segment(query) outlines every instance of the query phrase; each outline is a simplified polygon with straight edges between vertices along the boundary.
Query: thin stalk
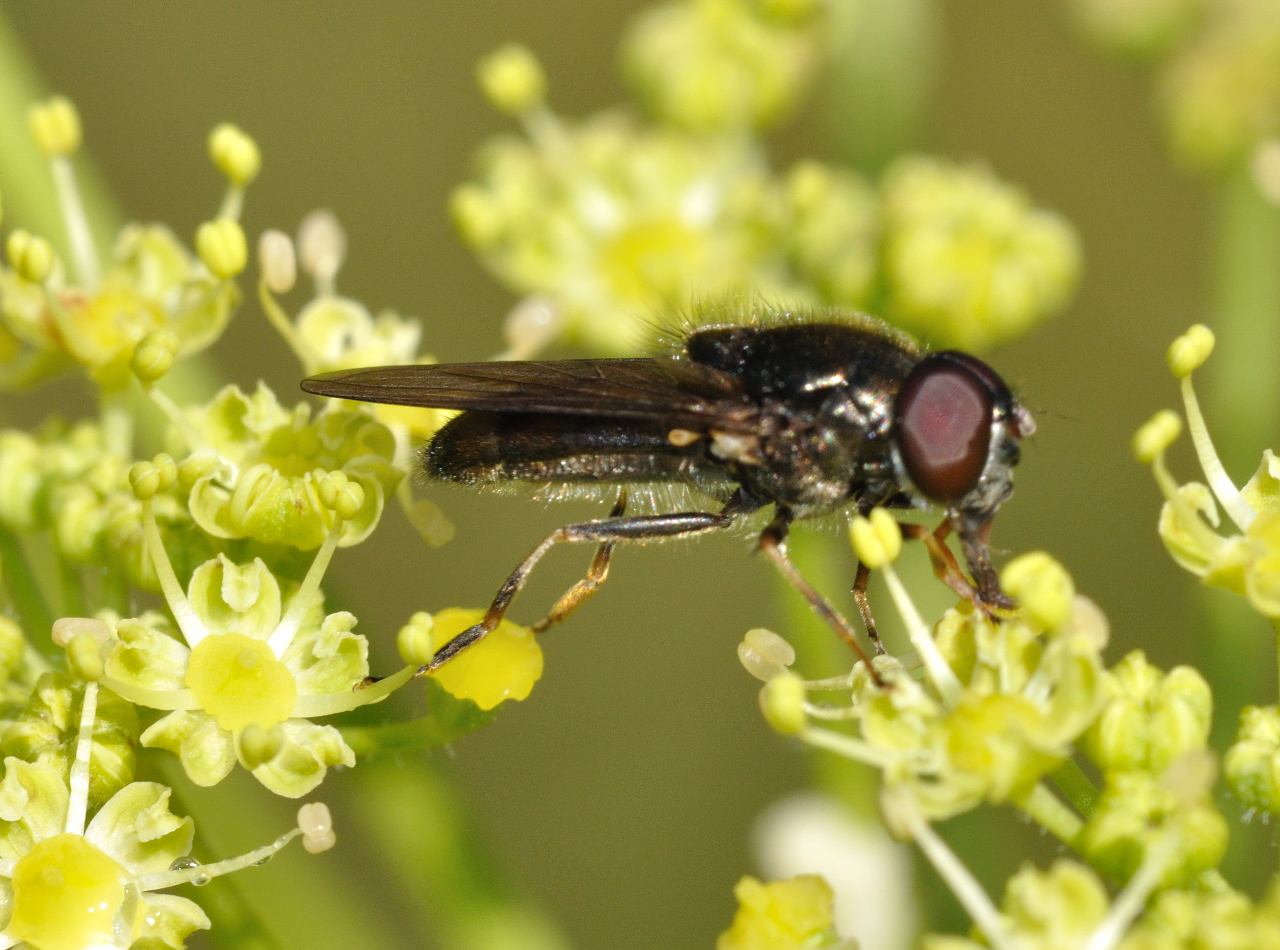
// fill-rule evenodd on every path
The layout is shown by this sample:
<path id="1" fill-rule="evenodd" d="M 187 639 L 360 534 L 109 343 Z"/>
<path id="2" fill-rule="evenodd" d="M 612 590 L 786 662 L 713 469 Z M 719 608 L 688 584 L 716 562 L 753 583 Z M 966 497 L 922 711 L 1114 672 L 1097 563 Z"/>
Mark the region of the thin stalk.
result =
<path id="1" fill-rule="evenodd" d="M 61 616 L 85 616 L 86 610 L 82 576 L 79 567 L 59 557 L 58 562 L 58 568 L 61 599 Z"/>
<path id="2" fill-rule="evenodd" d="M 1082 819 L 1050 792 L 1044 784 L 1040 783 L 1035 786 L 1032 791 L 1014 803 L 1017 807 L 1065 844 L 1073 846 L 1083 826 Z"/>
<path id="3" fill-rule="evenodd" d="M 1074 759 L 1069 759 L 1049 775 L 1054 784 L 1076 811 L 1086 819 L 1092 812 L 1100 795 L 1097 788 Z"/>
<path id="4" fill-rule="evenodd" d="M 0 574 L 26 633 L 34 642 L 44 644 L 50 636 L 54 617 L 29 561 L 20 539 L 5 527 L 0 528 Z"/>
<path id="5" fill-rule="evenodd" d="M 418 756 L 396 762 L 381 758 L 361 765 L 364 775 L 359 797 L 365 807 L 351 817 L 361 825 L 358 833 L 372 851 L 381 855 L 414 897 L 403 910 L 404 922 L 421 934 L 433 933 L 440 945 L 461 950 L 482 950 L 489 947 L 519 947 L 523 950 L 566 950 L 568 943 L 545 915 L 507 885 L 489 853 L 465 799 L 440 761 Z M 362 940 L 362 945 L 380 945 Z"/>
<path id="6" fill-rule="evenodd" d="M 64 260 L 71 260 L 71 248 L 67 242 L 48 160 L 37 149 L 27 126 L 26 114 L 30 105 L 46 94 L 46 86 L 7 19 L 0 12 L 0 143 L 0 180 L 4 188 L 3 200 L 6 220 L 40 234 L 53 242 Z M 88 216 L 97 226 L 95 237 L 103 243 L 97 250 L 104 253 L 123 216 L 101 177 L 88 162 L 78 159 L 77 172 L 80 196 Z M 91 117 L 86 124 L 86 137 L 91 143 L 95 127 Z"/>
<path id="7" fill-rule="evenodd" d="M 1280 375 L 1274 368 L 1280 346 L 1280 209 L 1268 203 L 1243 167 L 1218 185 L 1213 237 L 1214 257 L 1213 304 L 1208 308 L 1217 340 L 1213 357 L 1198 374 L 1202 404 L 1213 431 L 1214 443 L 1228 471 L 1241 483 L 1254 471 L 1263 450 L 1280 442 Z M 1276 644 L 1246 602 L 1201 588 L 1197 599 L 1195 625 L 1202 669 L 1214 690 L 1214 729 L 1211 740 L 1219 749 L 1232 741 L 1240 707 L 1277 693 L 1277 683 L 1267 681 L 1277 662 L 1263 655 Z M 1264 842 L 1255 836 L 1234 840 L 1223 871 L 1241 889 L 1259 888 L 1275 866 L 1274 854 L 1266 855 Z"/>

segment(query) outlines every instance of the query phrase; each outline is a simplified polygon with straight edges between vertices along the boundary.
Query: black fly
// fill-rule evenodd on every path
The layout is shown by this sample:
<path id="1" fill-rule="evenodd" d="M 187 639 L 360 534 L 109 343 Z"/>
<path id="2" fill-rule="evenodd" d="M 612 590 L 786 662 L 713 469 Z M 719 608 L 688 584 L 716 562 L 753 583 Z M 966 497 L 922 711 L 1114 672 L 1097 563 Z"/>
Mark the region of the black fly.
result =
<path id="1" fill-rule="evenodd" d="M 758 325 L 711 324 L 690 331 L 680 352 L 669 357 L 408 365 L 338 371 L 306 379 L 301 386 L 312 394 L 366 401 L 464 410 L 435 434 L 422 455 L 428 478 L 480 487 L 511 482 L 614 485 L 620 494 L 609 518 L 563 526 L 547 536 L 502 584 L 483 620 L 442 647 L 426 669 L 435 669 L 495 628 L 541 556 L 560 541 L 600 544 L 586 576 L 560 598 L 536 631 L 564 618 L 604 581 L 615 542 L 687 536 L 727 528 L 743 515 L 772 505 L 774 515 L 759 537 L 759 548 L 864 661 L 868 659 L 847 621 L 796 571 L 783 546 L 792 521 L 844 509 L 943 507 L 946 515 L 936 532 L 904 523 L 904 534 L 925 540 L 936 572 L 957 592 L 987 607 L 1009 606 L 989 559 L 987 541 L 993 515 L 1012 492 L 1011 470 L 1019 458 L 1019 440 L 1032 432 L 1035 423 L 994 370 L 972 356 L 952 351 L 925 353 L 916 343 L 871 317 L 837 312 Z M 625 516 L 626 486 L 654 482 L 686 484 L 717 502 L 710 510 Z M 853 588 L 859 611 L 878 652 L 880 647 L 865 594 L 868 571 L 860 564 Z M 964 575 L 942 540 L 955 530 L 973 580 Z"/>

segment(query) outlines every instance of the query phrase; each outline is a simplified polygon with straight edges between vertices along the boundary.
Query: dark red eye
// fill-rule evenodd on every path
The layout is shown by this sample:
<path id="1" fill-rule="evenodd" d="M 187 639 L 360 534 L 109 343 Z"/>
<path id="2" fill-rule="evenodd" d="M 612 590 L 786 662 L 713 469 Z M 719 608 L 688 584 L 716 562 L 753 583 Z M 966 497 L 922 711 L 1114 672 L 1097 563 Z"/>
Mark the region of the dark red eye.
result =
<path id="1" fill-rule="evenodd" d="M 911 371 L 901 388 L 895 404 L 896 440 L 901 457 L 913 484 L 931 500 L 947 503 L 959 500 L 977 485 L 987 460 L 995 401 L 994 383 L 1003 384 L 985 364 L 961 354 L 943 352 L 926 357 Z"/>

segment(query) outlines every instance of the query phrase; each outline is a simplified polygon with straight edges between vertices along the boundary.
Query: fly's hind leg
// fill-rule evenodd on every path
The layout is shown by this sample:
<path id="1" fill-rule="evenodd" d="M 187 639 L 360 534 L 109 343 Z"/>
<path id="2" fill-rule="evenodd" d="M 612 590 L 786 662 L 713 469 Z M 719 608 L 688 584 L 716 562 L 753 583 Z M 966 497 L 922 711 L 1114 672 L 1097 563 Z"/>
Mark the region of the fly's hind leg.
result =
<path id="1" fill-rule="evenodd" d="M 611 540 L 603 543 L 599 546 L 584 577 L 563 594 L 544 618 L 532 626 L 534 633 L 541 633 L 554 624 L 560 622 L 566 618 L 602 586 L 607 579 L 610 562 L 616 542 Z M 620 519 L 625 513 L 627 501 L 626 489 L 622 489 L 610 514 L 610 519 Z"/>
<path id="2" fill-rule="evenodd" d="M 704 512 L 681 512 L 661 515 L 618 517 L 566 525 L 550 533 L 512 572 L 497 593 L 481 622 L 465 630 L 443 646 L 427 664 L 420 668 L 419 676 L 437 669 L 461 651 L 485 636 L 498 626 L 515 596 L 523 587 L 534 567 L 551 548 L 560 543 L 599 543 L 602 549 L 620 541 L 637 541 L 687 536 L 725 528 L 732 524 L 740 509 L 734 500 L 718 513 Z M 607 567 L 608 555 L 598 551 L 593 566 L 602 561 Z M 573 595 L 572 589 L 557 604 L 557 608 Z M 570 609 L 582 600 L 585 594 L 573 600 Z"/>

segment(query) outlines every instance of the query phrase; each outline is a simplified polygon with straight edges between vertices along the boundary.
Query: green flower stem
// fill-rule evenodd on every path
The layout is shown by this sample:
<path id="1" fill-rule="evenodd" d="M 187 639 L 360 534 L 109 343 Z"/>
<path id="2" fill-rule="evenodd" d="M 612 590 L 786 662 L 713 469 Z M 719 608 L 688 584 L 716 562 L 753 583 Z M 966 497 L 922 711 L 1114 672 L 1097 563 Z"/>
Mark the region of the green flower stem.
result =
<path id="1" fill-rule="evenodd" d="M 1210 389 L 1206 402 L 1218 410 L 1213 416 L 1214 439 L 1229 471 L 1251 474 L 1262 448 L 1272 444 L 1280 425 L 1280 375 L 1276 372 L 1275 355 L 1280 352 L 1280 242 L 1280 209 L 1265 199 L 1246 168 L 1241 168 L 1220 185 L 1216 226 L 1215 301 L 1211 310 L 1217 343 L 1214 359 L 1205 367 Z"/>
<path id="2" fill-rule="evenodd" d="M 4 198 L 6 222 L 16 222 L 52 241 L 65 261 L 70 259 L 68 243 L 48 161 L 39 152 L 28 129 L 26 117 L 28 107 L 47 93 L 45 85 L 7 20 L 0 13 L 0 141 L 5 145 L 0 151 L 0 180 L 4 188 Z M 100 254 L 108 249 L 118 223 L 123 217 L 100 176 L 88 162 L 78 155 L 75 160 L 80 196 L 89 218 L 97 225 L 94 235 Z M 91 140 L 94 130 L 90 125 L 85 132 Z"/>
<path id="3" fill-rule="evenodd" d="M 54 618 L 34 573 L 20 539 L 6 528 L 0 526 L 0 574 L 7 588 L 12 603 L 27 634 L 34 642 L 43 644 L 48 642 Z"/>
<path id="4" fill-rule="evenodd" d="M 103 607 L 113 610 L 119 615 L 124 616 L 129 612 L 130 601 L 128 581 L 123 572 L 113 569 L 109 566 L 102 576 L 99 597 Z"/>
<path id="5" fill-rule="evenodd" d="M 58 562 L 58 568 L 61 599 L 62 616 L 84 616 L 86 612 L 85 600 L 81 572 L 77 566 L 59 557 Z"/>
<path id="6" fill-rule="evenodd" d="M 417 932 L 434 934 L 439 945 L 462 950 L 484 950 L 491 947 L 519 947 L 523 950 L 564 950 L 569 946 L 547 917 L 509 889 L 481 841 L 483 837 L 450 775 L 438 759 L 418 757 L 399 761 L 383 758 L 362 764 L 361 809 L 355 819 L 362 824 L 358 832 L 369 848 L 389 862 L 404 901 L 406 923 Z M 380 945 L 362 938 L 362 945 Z"/>
<path id="7" fill-rule="evenodd" d="M 1261 450 L 1272 443 L 1280 423 L 1280 375 L 1275 372 L 1275 356 L 1280 346 L 1280 211 L 1263 197 L 1246 169 L 1241 168 L 1221 183 L 1217 197 L 1215 279 L 1212 312 L 1216 339 L 1215 356 L 1203 370 L 1206 386 L 1202 400 L 1213 421 L 1214 442 L 1226 466 L 1239 482 L 1256 467 Z M 1264 649 L 1256 620 L 1246 607 L 1201 589 L 1198 623 L 1205 675 L 1215 689 L 1215 706 L 1224 712 L 1216 720 L 1215 739 L 1227 742 L 1234 727 L 1235 711 L 1263 688 L 1259 676 L 1244 671 L 1261 667 L 1259 650 Z"/>
<path id="8" fill-rule="evenodd" d="M 831 5 L 832 37 L 829 96 L 830 129 L 846 162 L 874 176 L 894 157 L 917 146 L 935 79 L 940 19 L 937 0 L 856 0 Z"/>
<path id="9" fill-rule="evenodd" d="M 1017 807 L 1065 844 L 1073 846 L 1083 826 L 1083 820 L 1051 793 L 1044 784 L 1040 783 L 1033 788 L 1031 792 L 1014 802 Z"/>
<path id="10" fill-rule="evenodd" d="M 1050 775 L 1054 784 L 1076 811 L 1087 818 L 1091 814 L 1099 796 L 1097 788 L 1074 759 L 1069 759 Z"/>

